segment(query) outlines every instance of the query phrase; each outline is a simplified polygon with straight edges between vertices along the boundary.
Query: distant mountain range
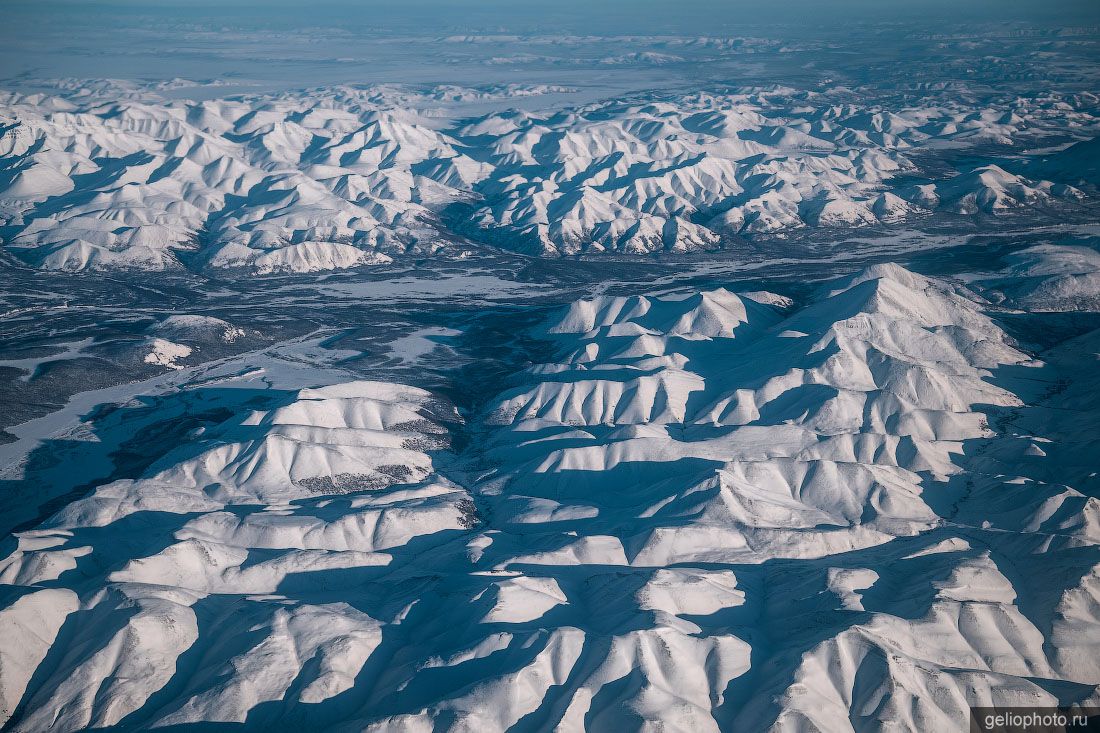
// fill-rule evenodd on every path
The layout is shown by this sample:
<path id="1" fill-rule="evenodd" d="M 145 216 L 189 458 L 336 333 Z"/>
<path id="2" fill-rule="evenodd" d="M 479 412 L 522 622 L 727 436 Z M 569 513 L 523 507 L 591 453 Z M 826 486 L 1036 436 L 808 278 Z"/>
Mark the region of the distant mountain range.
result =
<path id="1" fill-rule="evenodd" d="M 1100 126 L 1100 101 L 1092 94 L 1001 98 L 951 92 L 928 98 L 900 95 L 894 107 L 843 88 L 817 92 L 771 87 L 603 103 L 550 112 L 500 111 L 473 118 L 441 118 L 426 108 L 438 101 L 552 94 L 554 87 L 448 88 L 347 87 L 200 102 L 167 101 L 105 83 L 54 95 L 9 93 L 0 96 L 0 227 L 7 250 L 32 266 L 58 270 L 203 268 L 242 269 L 258 273 L 319 271 L 386 263 L 404 255 L 460 255 L 464 239 L 538 256 L 696 252 L 788 235 L 801 229 L 918 225 L 933 210 L 963 217 L 996 215 L 1024 208 L 1057 217 L 1085 216 L 1096 201 L 1096 134 Z M 1054 137 L 1063 140 L 1071 128 L 1079 141 L 1061 152 L 1020 154 Z M 957 163 L 947 169 L 931 164 L 949 153 Z"/>

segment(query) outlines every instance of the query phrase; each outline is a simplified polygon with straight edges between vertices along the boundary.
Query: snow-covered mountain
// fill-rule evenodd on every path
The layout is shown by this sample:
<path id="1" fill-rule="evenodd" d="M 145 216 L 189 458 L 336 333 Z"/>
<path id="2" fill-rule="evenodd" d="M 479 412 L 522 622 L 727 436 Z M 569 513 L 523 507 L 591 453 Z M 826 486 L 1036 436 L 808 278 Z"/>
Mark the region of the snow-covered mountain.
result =
<path id="1" fill-rule="evenodd" d="M 1092 176 L 1058 162 L 1089 147 L 1100 126 L 1096 95 L 1051 93 L 1015 98 L 900 100 L 889 107 L 844 88 L 820 91 L 773 88 L 658 96 L 539 112 L 500 109 L 474 118 L 447 116 L 431 106 L 475 98 L 516 99 L 548 89 L 517 86 L 501 89 L 345 87 L 194 102 L 172 101 L 111 83 L 70 88 L 60 83 L 54 95 L 8 92 L 0 96 L 0 220 L 6 250 L 36 267 L 59 270 L 241 268 L 261 273 L 318 271 L 388 263 L 400 255 L 448 254 L 460 236 L 529 254 L 551 256 L 606 252 L 633 254 L 708 250 L 807 228 L 832 230 L 895 225 L 941 210 L 967 216 L 997 215 L 1027 207 L 1063 213 L 1087 211 L 1096 193 Z M 1070 128 L 1082 142 L 1053 157 L 1036 157 L 1007 170 L 1009 154 Z M 929 175 L 926 159 L 941 150 L 980 149 L 985 160 Z"/>
<path id="2" fill-rule="evenodd" d="M 239 731 L 322 733 L 916 732 L 970 730 L 973 707 L 1100 709 L 1100 7 L 1096 2 L 637 2 L 633 0 L 122 3 L 12 0 L 0 11 L 0 732 Z"/>
<path id="3" fill-rule="evenodd" d="M 198 723 L 312 730 L 854 730 L 890 723 L 903 731 L 965 728 L 969 705 L 1097 704 L 1100 516 L 1095 462 L 1099 344 L 1096 330 L 1040 354 L 1026 349 L 1001 326 L 991 279 L 972 289 L 887 263 L 812 286 L 795 298 L 764 291 L 678 287 L 641 294 L 587 296 L 555 311 L 533 331 L 546 357 L 501 378 L 494 394 L 460 416 L 445 394 L 391 382 L 355 380 L 298 389 L 256 389 L 252 370 L 194 389 L 209 417 L 132 478 L 105 483 L 16 535 L 0 564 L 7 597 L 0 612 L 0 712 L 13 731 L 154 728 Z M 228 323 L 187 318 L 164 322 L 150 333 L 166 340 L 212 343 L 245 336 Z M 1030 280 L 1083 259 L 1026 250 L 1010 266 Z"/>

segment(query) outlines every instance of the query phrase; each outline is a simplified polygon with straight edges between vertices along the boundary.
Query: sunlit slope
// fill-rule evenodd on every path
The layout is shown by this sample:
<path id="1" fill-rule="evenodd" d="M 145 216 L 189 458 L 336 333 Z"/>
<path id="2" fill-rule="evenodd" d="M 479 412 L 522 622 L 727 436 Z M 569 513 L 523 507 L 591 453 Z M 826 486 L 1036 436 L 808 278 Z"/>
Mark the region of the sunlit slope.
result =
<path id="1" fill-rule="evenodd" d="M 553 344 L 553 358 L 514 374 L 466 425 L 438 395 L 398 384 L 362 382 L 263 395 L 165 453 L 141 477 L 103 485 L 26 532 L 0 564 L 0 580 L 8 586 L 0 615 L 0 708 L 14 731 L 74 730 L 115 725 L 128 729 L 212 721 L 319 730 L 854 730 L 950 730 L 965 726 L 970 705 L 1096 704 L 1100 674 L 1096 651 L 1100 516 L 1096 500 L 1097 338 L 1089 333 L 1042 354 L 1028 353 L 1002 330 L 989 303 L 969 289 L 880 264 L 819 287 L 800 302 L 763 292 L 685 290 L 579 300 L 555 313 L 535 334 Z M 466 434 L 460 450 L 449 439 L 457 430 Z"/>
<path id="2" fill-rule="evenodd" d="M 547 112 L 497 111 L 475 118 L 453 119 L 430 115 L 431 95 L 364 87 L 197 102 L 167 101 L 152 95 L 111 96 L 110 85 L 57 95 L 0 94 L 0 209 L 4 246 L 30 265 L 59 270 L 106 269 L 241 268 L 259 273 L 306 272 L 389 263 L 394 256 L 449 253 L 460 236 L 541 257 L 607 252 L 634 254 L 712 250 L 809 228 L 849 229 L 920 221 L 934 211 L 961 218 L 1001 216 L 1018 210 L 1081 213 L 1096 192 L 1089 153 L 1099 123 L 1095 96 L 1052 94 L 1015 98 L 931 97 L 922 106 L 909 96 L 868 100 L 845 88 L 827 93 L 781 88 L 749 89 L 721 94 L 668 95 Z M 1028 148 L 1065 138 L 1086 140 L 1056 155 L 1031 155 Z M 929 163 L 943 150 L 976 151 L 955 168 Z"/>

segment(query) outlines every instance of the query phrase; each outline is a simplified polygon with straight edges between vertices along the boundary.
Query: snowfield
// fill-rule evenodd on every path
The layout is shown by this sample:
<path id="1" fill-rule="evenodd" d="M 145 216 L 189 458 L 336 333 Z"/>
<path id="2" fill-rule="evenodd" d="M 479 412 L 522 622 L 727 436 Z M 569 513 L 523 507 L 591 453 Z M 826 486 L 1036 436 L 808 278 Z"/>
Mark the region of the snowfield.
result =
<path id="1" fill-rule="evenodd" d="M 842 87 L 811 92 L 782 87 L 662 96 L 546 112 L 500 111 L 476 117 L 441 118 L 430 106 L 441 92 L 348 87 L 194 102 L 164 100 L 152 92 L 127 95 L 114 84 L 93 92 L 0 93 L 0 221 L 8 251 L 36 267 L 61 270 L 244 268 L 261 274 L 322 271 L 390 263 L 394 257 L 456 254 L 456 236 L 540 256 L 606 253 L 641 254 L 714 250 L 800 230 L 894 226 L 927 219 L 933 212 L 986 219 L 1024 210 L 1080 218 L 1096 206 L 1096 180 L 1063 162 L 1067 156 L 1095 158 L 1095 137 L 1100 131 L 1100 98 L 1090 93 L 995 97 L 976 95 L 900 95 L 888 105 Z M 933 174 L 928 158 L 943 150 L 978 150 L 985 159 Z M 1071 128 L 1077 145 L 1054 156 L 1017 154 Z"/>
<path id="2" fill-rule="evenodd" d="M 911 733 L 971 730 L 971 708 L 1100 708 L 1100 4 L 1093 0 L 764 1 L 245 0 L 84 3 L 67 0 L 7 0 L 0 15 L 0 732 L 254 731 L 265 733 Z"/>
<path id="3" fill-rule="evenodd" d="M 678 288 L 646 295 L 590 297 L 557 310 L 533 330 L 550 358 L 510 374 L 476 415 L 461 416 L 445 396 L 391 382 L 351 381 L 313 389 L 212 391 L 203 399 L 227 408 L 132 478 L 105 483 L 16 536 L 0 567 L 8 599 L 0 613 L 0 711 L 12 730 L 143 729 L 216 722 L 322 730 L 709 730 L 846 731 L 890 724 L 905 731 L 965 728 L 969 705 L 1097 704 L 1100 486 L 1096 471 L 1100 344 L 1095 331 L 1039 354 L 1028 353 L 990 317 L 999 311 L 982 292 L 885 263 L 815 286 L 799 300 L 772 293 Z M 231 339 L 238 331 L 222 321 L 184 316 L 156 330 Z M 1027 266 L 1030 279 L 1088 257 L 1065 252 L 1045 267 Z"/>

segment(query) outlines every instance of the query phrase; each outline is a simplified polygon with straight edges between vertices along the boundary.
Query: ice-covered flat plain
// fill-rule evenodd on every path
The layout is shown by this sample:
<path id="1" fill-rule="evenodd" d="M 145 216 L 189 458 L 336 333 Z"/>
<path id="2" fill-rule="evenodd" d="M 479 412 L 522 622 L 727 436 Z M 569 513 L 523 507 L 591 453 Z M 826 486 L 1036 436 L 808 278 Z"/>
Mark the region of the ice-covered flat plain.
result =
<path id="1" fill-rule="evenodd" d="M 0 729 L 26 732 L 99 730 L 534 731 L 966 731 L 971 706 L 1100 706 L 1100 17 L 1089 4 L 954 5 L 931 0 L 894 12 L 856 0 L 832 6 L 689 2 L 515 7 L 485 0 L 461 15 L 437 2 L 330 4 L 309 15 L 290 3 L 179 6 L 118 1 L 95 13 L 67 2 L 13 3 L 0 54 Z"/>

